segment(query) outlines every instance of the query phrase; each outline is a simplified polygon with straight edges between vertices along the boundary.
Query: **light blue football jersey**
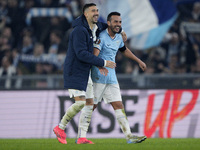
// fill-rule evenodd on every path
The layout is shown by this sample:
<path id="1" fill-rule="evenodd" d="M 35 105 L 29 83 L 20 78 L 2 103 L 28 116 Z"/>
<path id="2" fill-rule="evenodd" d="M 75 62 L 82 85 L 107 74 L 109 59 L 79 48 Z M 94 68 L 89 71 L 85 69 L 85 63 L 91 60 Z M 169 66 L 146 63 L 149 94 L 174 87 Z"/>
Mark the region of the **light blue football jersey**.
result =
<path id="1" fill-rule="evenodd" d="M 94 47 L 99 49 L 100 51 L 98 58 L 99 57 L 105 60 L 109 60 L 115 62 L 115 59 L 118 49 L 123 47 L 124 45 L 124 43 L 121 34 L 115 34 L 115 38 L 113 39 L 110 37 L 107 30 L 105 30 L 101 32 L 99 36 L 100 42 L 99 44 L 94 44 Z M 101 75 L 99 69 L 95 66 L 93 66 L 91 71 L 91 75 L 93 82 L 107 84 L 117 84 L 118 82 L 116 75 L 115 69 L 113 69 L 106 67 L 108 70 L 108 74 L 107 76 Z"/>

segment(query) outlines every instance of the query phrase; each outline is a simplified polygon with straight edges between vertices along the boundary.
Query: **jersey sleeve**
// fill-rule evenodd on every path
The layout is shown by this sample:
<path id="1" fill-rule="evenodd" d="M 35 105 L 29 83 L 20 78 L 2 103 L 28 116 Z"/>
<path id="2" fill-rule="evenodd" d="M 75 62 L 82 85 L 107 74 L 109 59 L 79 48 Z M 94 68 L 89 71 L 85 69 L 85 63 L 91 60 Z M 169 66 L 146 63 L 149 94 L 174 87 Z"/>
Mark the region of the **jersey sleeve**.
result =
<path id="1" fill-rule="evenodd" d="M 122 52 L 126 50 L 126 47 L 124 43 L 122 38 L 121 37 L 121 42 L 118 50 Z"/>
<path id="2" fill-rule="evenodd" d="M 96 48 L 100 50 L 101 51 L 103 44 L 103 38 L 100 36 L 94 43 L 94 48 Z"/>
<path id="3" fill-rule="evenodd" d="M 122 37 L 121 38 L 121 42 L 119 48 L 120 48 L 124 47 L 124 43 Z M 120 34 L 120 36 L 121 36 L 121 35 Z"/>

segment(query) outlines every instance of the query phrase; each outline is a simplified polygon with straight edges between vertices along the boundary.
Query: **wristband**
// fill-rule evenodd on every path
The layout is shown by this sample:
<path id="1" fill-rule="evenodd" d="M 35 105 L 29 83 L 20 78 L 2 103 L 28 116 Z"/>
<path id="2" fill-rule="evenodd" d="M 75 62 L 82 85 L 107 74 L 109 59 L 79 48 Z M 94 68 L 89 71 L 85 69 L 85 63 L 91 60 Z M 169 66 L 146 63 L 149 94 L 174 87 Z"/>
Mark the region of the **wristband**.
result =
<path id="1" fill-rule="evenodd" d="M 106 67 L 107 63 L 106 59 L 105 61 L 104 59 L 104 67 Z"/>

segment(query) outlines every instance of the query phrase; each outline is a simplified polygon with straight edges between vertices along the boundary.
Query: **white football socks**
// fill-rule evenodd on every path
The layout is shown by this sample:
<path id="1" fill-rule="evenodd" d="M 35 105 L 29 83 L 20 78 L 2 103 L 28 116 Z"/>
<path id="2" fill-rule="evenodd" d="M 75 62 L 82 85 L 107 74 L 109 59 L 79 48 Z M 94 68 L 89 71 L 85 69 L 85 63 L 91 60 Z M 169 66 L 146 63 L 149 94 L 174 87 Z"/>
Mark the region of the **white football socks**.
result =
<path id="1" fill-rule="evenodd" d="M 121 128 L 127 139 L 132 135 L 131 132 L 129 124 L 125 113 L 124 109 L 117 109 L 116 111 L 115 109 L 115 114 L 118 122 Z"/>
<path id="2" fill-rule="evenodd" d="M 63 131 L 66 127 L 66 126 L 71 119 L 78 113 L 79 113 L 84 106 L 86 102 L 84 101 L 75 101 L 75 103 L 70 106 L 67 110 L 65 114 L 62 118 L 61 122 L 59 124 L 59 128 L 63 129 Z"/>
<path id="3" fill-rule="evenodd" d="M 90 123 L 93 110 L 93 105 L 85 105 L 81 112 L 80 119 L 79 117 L 79 122 L 78 133 L 77 138 L 81 138 L 86 137 L 86 132 L 87 134 L 88 128 Z"/>

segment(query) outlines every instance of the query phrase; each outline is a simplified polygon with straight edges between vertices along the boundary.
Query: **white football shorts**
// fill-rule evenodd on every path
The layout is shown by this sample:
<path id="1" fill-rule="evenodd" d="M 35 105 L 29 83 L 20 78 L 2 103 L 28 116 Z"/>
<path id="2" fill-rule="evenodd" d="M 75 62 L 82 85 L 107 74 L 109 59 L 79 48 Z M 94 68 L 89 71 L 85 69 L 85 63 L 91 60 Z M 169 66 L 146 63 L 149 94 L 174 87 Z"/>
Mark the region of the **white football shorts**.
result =
<path id="1" fill-rule="evenodd" d="M 94 98 L 93 87 L 93 83 L 91 77 L 92 76 L 89 76 L 88 83 L 86 90 L 86 93 L 85 91 L 81 91 L 76 89 L 68 89 L 69 94 L 70 98 L 72 98 L 80 96 L 85 96 L 86 99 L 91 98 L 93 99 Z"/>
<path id="2" fill-rule="evenodd" d="M 120 90 L 119 84 L 107 84 L 97 83 L 93 83 L 94 91 L 94 104 L 97 104 L 103 100 L 101 99 L 103 99 L 105 103 L 109 103 L 117 101 L 122 101 Z"/>

